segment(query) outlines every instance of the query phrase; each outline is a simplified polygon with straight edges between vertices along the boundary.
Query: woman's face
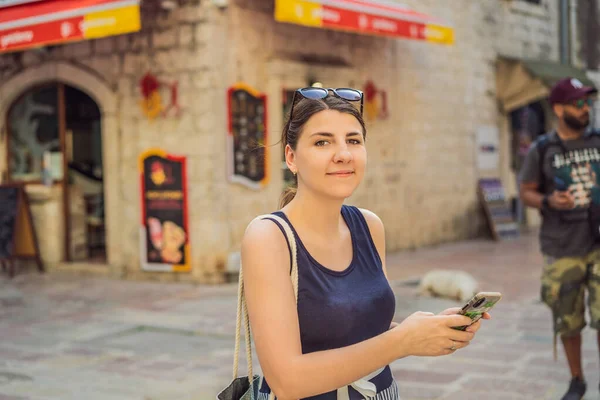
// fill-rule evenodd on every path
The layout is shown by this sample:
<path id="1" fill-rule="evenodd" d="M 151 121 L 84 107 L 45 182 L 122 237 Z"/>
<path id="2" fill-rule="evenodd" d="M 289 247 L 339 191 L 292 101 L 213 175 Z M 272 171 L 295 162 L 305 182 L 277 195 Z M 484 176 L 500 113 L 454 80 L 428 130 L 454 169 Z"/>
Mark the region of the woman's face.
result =
<path id="1" fill-rule="evenodd" d="M 353 115 L 333 110 L 324 110 L 313 115 L 304 126 L 294 152 L 288 144 L 286 148 L 286 161 L 290 169 L 297 172 L 299 186 L 321 195 L 332 198 L 344 199 L 350 196 L 358 186 L 364 175 L 367 158 L 362 126 Z"/>

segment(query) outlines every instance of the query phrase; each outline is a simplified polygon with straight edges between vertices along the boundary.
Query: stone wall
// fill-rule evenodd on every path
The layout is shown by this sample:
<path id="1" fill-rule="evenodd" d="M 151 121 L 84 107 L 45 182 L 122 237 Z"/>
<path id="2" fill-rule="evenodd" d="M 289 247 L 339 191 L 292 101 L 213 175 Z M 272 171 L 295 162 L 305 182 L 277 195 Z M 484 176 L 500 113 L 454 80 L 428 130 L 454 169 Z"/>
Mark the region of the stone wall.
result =
<path id="1" fill-rule="evenodd" d="M 97 100 L 103 113 L 104 164 L 107 171 L 106 195 L 109 230 L 109 261 L 116 274 L 153 279 L 191 279 L 207 282 L 221 282 L 228 254 L 237 251 L 246 225 L 256 215 L 276 210 L 283 185 L 279 139 L 283 122 L 281 89 L 306 86 L 313 77 L 332 87 L 348 86 L 362 88 L 368 79 L 388 92 L 390 117 L 368 122 L 369 167 L 364 182 L 349 202 L 370 209 L 380 215 L 386 225 L 388 251 L 468 238 L 481 234 L 485 227 L 476 192 L 475 130 L 482 125 L 502 126 L 504 119 L 497 111 L 495 92 L 495 61 L 499 54 L 531 58 L 556 59 L 558 54 L 556 5 L 550 0 L 537 7 L 515 0 L 409 0 L 404 2 L 417 10 L 437 16 L 455 26 L 456 44 L 449 46 L 344 33 L 278 23 L 273 20 L 273 0 L 232 0 L 226 9 L 219 9 L 207 1 L 187 0 L 182 8 L 167 12 L 152 8 L 158 3 L 144 1 L 142 32 L 133 34 L 0 56 L 0 112 L 4 114 L 16 96 L 34 82 L 57 79 L 77 86 Z M 152 146 L 188 156 L 189 202 L 193 274 L 142 273 L 139 268 L 139 241 L 140 207 L 137 156 Z M 241 80 L 268 94 L 271 179 L 266 188 L 256 191 L 226 181 L 226 89 Z M 183 115 L 148 121 L 139 110 L 139 79 L 149 70 L 166 82 L 178 81 Z M 508 135 L 504 132 L 501 174 L 505 178 L 507 166 Z M 5 158 L 0 156 L 0 169 L 5 169 Z"/>
<path id="2" fill-rule="evenodd" d="M 482 212 L 476 195 L 475 134 L 477 127 L 485 125 L 502 126 L 504 116 L 499 115 L 495 95 L 495 61 L 499 55 L 528 58 L 558 59 L 556 4 L 548 0 L 539 6 L 517 1 L 403 1 L 414 9 L 439 17 L 455 27 L 456 43 L 449 47 L 417 42 L 363 36 L 278 23 L 273 20 L 273 2 L 239 0 L 231 13 L 232 41 L 232 76 L 247 81 L 279 100 L 280 83 L 301 81 L 298 85 L 306 84 L 309 76 L 315 76 L 327 86 L 344 85 L 362 87 L 367 79 L 373 79 L 377 86 L 387 88 L 390 100 L 390 119 L 369 123 L 369 167 L 365 180 L 350 202 L 371 209 L 381 216 L 386 226 L 388 251 L 477 236 L 485 229 Z M 237 197 L 244 189 L 230 188 L 240 206 L 267 198 L 272 200 L 261 211 L 273 209 L 276 189 Z M 509 135 L 505 131 L 501 138 L 503 143 L 501 168 L 495 175 L 508 176 Z M 296 66 L 288 72 L 278 69 L 274 77 L 272 66 L 282 59 Z M 243 215 L 233 222 L 240 238 L 248 216 Z M 271 128 L 274 137 L 279 135 L 280 119 Z M 327 80 L 327 70 L 344 71 Z M 272 185 L 277 185 L 277 168 Z"/>
<path id="3" fill-rule="evenodd" d="M 148 279 L 193 279 L 211 282 L 222 280 L 222 274 L 215 269 L 222 267 L 230 247 L 227 229 L 217 229 L 227 223 L 226 209 L 221 208 L 225 178 L 218 148 L 224 150 L 224 110 L 214 105 L 224 103 L 223 85 L 217 72 L 224 66 L 220 55 L 224 47 L 222 30 L 224 13 L 207 1 L 185 0 L 182 7 L 169 11 L 158 9 L 158 2 L 144 2 L 142 12 L 143 30 L 138 33 L 81 42 L 0 56 L 0 110 L 3 116 L 16 97 L 35 83 L 58 80 L 76 86 L 96 100 L 103 113 L 102 127 L 105 175 L 105 190 L 108 250 L 109 261 L 115 273 L 135 277 L 140 275 L 139 248 L 140 203 L 138 155 L 150 147 L 160 147 L 171 153 L 187 155 L 188 161 L 190 235 L 194 270 L 192 274 L 142 274 Z M 184 109 L 181 117 L 170 116 L 150 121 L 141 113 L 139 81 L 148 70 L 163 82 L 179 81 L 179 102 Z M 0 168 L 6 169 L 6 157 L 0 157 Z M 5 154 L 5 135 L 2 135 L 1 154 Z M 107 97 L 98 96 L 99 91 L 109 93 Z M 168 93 L 164 93 L 165 103 L 169 100 Z"/>

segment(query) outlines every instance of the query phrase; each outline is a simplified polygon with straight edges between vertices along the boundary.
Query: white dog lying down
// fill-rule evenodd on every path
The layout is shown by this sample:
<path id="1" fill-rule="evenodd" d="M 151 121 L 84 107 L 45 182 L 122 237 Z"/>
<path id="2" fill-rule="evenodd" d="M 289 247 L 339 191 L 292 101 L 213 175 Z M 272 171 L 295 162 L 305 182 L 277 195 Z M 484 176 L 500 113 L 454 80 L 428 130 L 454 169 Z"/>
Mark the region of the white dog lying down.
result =
<path id="1" fill-rule="evenodd" d="M 434 296 L 445 297 L 458 300 L 462 302 L 467 302 L 477 291 L 478 284 L 471 274 L 464 271 L 456 270 L 441 270 L 433 270 L 425 274 L 420 283 L 419 288 L 420 294 L 424 295 L 428 294 Z"/>

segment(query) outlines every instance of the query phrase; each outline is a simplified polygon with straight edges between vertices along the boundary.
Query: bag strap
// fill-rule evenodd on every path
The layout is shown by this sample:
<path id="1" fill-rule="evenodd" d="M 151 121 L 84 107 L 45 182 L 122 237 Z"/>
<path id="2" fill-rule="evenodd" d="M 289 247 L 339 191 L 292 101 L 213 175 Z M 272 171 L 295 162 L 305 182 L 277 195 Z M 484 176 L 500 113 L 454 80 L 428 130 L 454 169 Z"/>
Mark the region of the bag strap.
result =
<path id="1" fill-rule="evenodd" d="M 241 340 L 241 336 L 242 322 L 245 333 L 245 341 L 248 375 L 250 383 L 250 388 L 253 398 L 253 376 L 252 361 L 251 334 L 244 292 L 243 275 L 243 266 L 241 266 L 239 272 L 238 295 L 236 324 L 235 347 L 234 354 L 233 377 L 234 380 L 238 378 L 239 355 Z M 283 227 L 289 246 L 291 253 L 291 271 L 290 275 L 297 305 L 298 295 L 298 276 L 297 253 L 297 247 L 294 234 L 286 220 L 278 216 L 271 214 L 266 215 L 262 215 L 254 219 L 249 225 L 256 220 L 271 219 L 277 222 Z M 274 399 L 274 394 L 272 390 L 269 399 Z"/>
<path id="2" fill-rule="evenodd" d="M 568 151 L 566 147 L 556 131 L 552 131 L 543 135 L 538 138 L 537 143 L 537 149 L 539 157 L 539 164 L 538 168 L 540 173 L 539 177 L 538 188 L 538 192 L 545 194 L 545 184 L 546 179 L 544 171 L 544 166 L 545 156 L 549 147 L 556 146 L 560 147 L 562 153 L 566 153 Z"/>

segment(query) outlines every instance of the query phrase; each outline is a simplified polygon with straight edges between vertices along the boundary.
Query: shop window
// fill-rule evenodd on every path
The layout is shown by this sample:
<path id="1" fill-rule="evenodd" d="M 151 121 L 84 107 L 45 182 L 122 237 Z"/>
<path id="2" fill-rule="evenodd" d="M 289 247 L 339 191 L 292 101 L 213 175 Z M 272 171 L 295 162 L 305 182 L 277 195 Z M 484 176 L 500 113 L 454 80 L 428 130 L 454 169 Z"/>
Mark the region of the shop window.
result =
<path id="1" fill-rule="evenodd" d="M 27 92 L 17 100 L 9 112 L 8 119 L 10 134 L 8 140 L 8 149 L 9 159 L 8 165 L 9 179 L 13 181 L 32 182 L 42 180 L 42 167 L 44 160 L 51 163 L 54 180 L 62 180 L 62 157 L 59 134 L 58 111 L 58 90 L 57 85 L 36 88 Z"/>
<path id="2" fill-rule="evenodd" d="M 547 18 L 549 15 L 549 9 L 548 5 L 547 0 L 507 0 L 511 11 L 521 14 L 542 18 Z"/>

